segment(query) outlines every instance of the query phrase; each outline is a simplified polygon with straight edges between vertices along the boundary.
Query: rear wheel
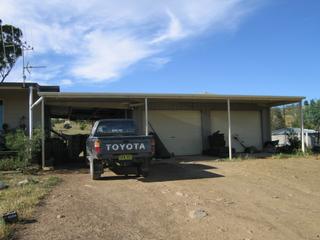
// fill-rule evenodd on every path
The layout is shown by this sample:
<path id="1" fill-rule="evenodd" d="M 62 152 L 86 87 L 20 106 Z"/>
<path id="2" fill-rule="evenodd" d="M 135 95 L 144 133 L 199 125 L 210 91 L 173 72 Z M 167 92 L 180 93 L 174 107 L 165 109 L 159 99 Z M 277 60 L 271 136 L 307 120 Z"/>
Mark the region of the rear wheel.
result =
<path id="1" fill-rule="evenodd" d="M 144 163 L 138 166 L 137 169 L 137 176 L 141 176 L 145 178 L 149 176 L 149 171 L 150 159 L 146 158 L 148 159 L 145 159 Z"/>
<path id="2" fill-rule="evenodd" d="M 137 170 L 136 177 L 140 177 L 141 175 L 141 166 L 137 166 Z"/>
<path id="3" fill-rule="evenodd" d="M 91 179 L 94 180 L 99 180 L 101 177 L 102 172 L 103 174 L 103 166 L 102 161 L 101 161 L 94 159 L 90 161 L 90 171 Z"/>
<path id="4" fill-rule="evenodd" d="M 140 177 L 141 176 L 145 178 L 149 176 L 149 171 L 147 171 L 141 170 L 141 167 L 137 167 L 137 172 L 136 177 Z"/>
<path id="5" fill-rule="evenodd" d="M 91 174 L 91 179 L 94 180 L 99 180 L 101 178 L 101 174 L 93 173 L 95 174 Z"/>
<path id="6" fill-rule="evenodd" d="M 141 174 L 144 178 L 147 178 L 149 175 L 149 171 L 142 171 Z"/>

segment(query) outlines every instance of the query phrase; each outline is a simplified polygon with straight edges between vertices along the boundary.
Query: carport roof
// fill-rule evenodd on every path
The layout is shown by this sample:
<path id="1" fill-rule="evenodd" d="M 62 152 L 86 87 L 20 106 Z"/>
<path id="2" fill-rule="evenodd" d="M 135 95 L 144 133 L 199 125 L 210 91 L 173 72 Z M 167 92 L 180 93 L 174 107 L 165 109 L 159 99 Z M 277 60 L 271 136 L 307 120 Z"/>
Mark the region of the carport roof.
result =
<path id="1" fill-rule="evenodd" d="M 295 103 L 299 102 L 306 98 L 301 96 L 275 96 L 241 95 L 230 95 L 210 94 L 206 93 L 200 94 L 184 94 L 162 93 L 112 93 L 108 92 L 104 93 L 91 93 L 65 92 L 38 92 L 39 95 L 54 102 L 57 101 L 61 102 L 66 101 L 80 102 L 85 101 L 85 102 L 100 101 L 104 99 L 122 100 L 126 99 L 139 101 L 147 98 L 151 100 L 164 100 L 184 102 L 221 102 L 228 99 L 231 101 L 239 103 L 250 103 L 263 104 L 269 106 L 276 106 Z"/>

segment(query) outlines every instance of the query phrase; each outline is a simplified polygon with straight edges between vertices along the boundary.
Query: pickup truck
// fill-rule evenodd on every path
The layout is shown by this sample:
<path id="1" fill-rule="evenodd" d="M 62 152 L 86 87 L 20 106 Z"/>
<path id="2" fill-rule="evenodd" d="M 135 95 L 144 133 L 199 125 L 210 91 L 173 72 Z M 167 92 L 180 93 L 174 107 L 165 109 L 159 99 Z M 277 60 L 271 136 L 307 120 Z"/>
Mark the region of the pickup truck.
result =
<path id="1" fill-rule="evenodd" d="M 150 162 L 155 152 L 155 141 L 153 136 L 139 135 L 137 133 L 137 129 L 134 120 L 130 119 L 105 119 L 96 121 L 88 138 L 86 144 L 87 159 L 90 165 L 90 174 L 92 179 L 95 180 L 100 179 L 105 167 L 107 167 L 116 174 L 127 175 L 133 172 L 138 176 L 142 175 L 144 177 L 148 177 Z"/>

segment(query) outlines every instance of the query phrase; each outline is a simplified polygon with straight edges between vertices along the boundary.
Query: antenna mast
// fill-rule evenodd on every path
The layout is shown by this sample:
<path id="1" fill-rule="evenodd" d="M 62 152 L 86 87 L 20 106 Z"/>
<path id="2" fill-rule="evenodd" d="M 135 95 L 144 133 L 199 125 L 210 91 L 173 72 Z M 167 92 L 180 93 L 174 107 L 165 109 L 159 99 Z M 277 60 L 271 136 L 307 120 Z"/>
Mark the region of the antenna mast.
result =
<path id="1" fill-rule="evenodd" d="M 23 67 L 22 71 L 23 81 L 23 86 L 25 86 L 26 78 L 26 70 L 30 75 L 31 73 L 31 69 L 38 68 L 46 68 L 46 66 L 35 66 L 29 65 L 29 63 L 28 61 L 25 65 L 25 51 L 32 51 L 35 49 L 29 45 L 28 46 L 26 42 L 25 41 L 22 47 L 22 57 Z"/>

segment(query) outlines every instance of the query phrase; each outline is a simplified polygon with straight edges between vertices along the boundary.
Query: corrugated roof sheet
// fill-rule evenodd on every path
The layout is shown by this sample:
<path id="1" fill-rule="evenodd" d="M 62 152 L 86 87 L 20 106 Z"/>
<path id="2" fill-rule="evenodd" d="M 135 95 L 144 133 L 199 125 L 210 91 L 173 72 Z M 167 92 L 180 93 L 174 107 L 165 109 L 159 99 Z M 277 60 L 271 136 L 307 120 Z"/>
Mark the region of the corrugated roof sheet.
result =
<path id="1" fill-rule="evenodd" d="M 280 129 L 272 131 L 272 135 L 285 135 L 293 133 L 296 134 L 300 134 L 301 130 L 300 128 L 284 128 Z M 304 129 L 304 133 L 313 134 L 317 133 L 317 131 L 316 130 L 308 129 Z"/>

